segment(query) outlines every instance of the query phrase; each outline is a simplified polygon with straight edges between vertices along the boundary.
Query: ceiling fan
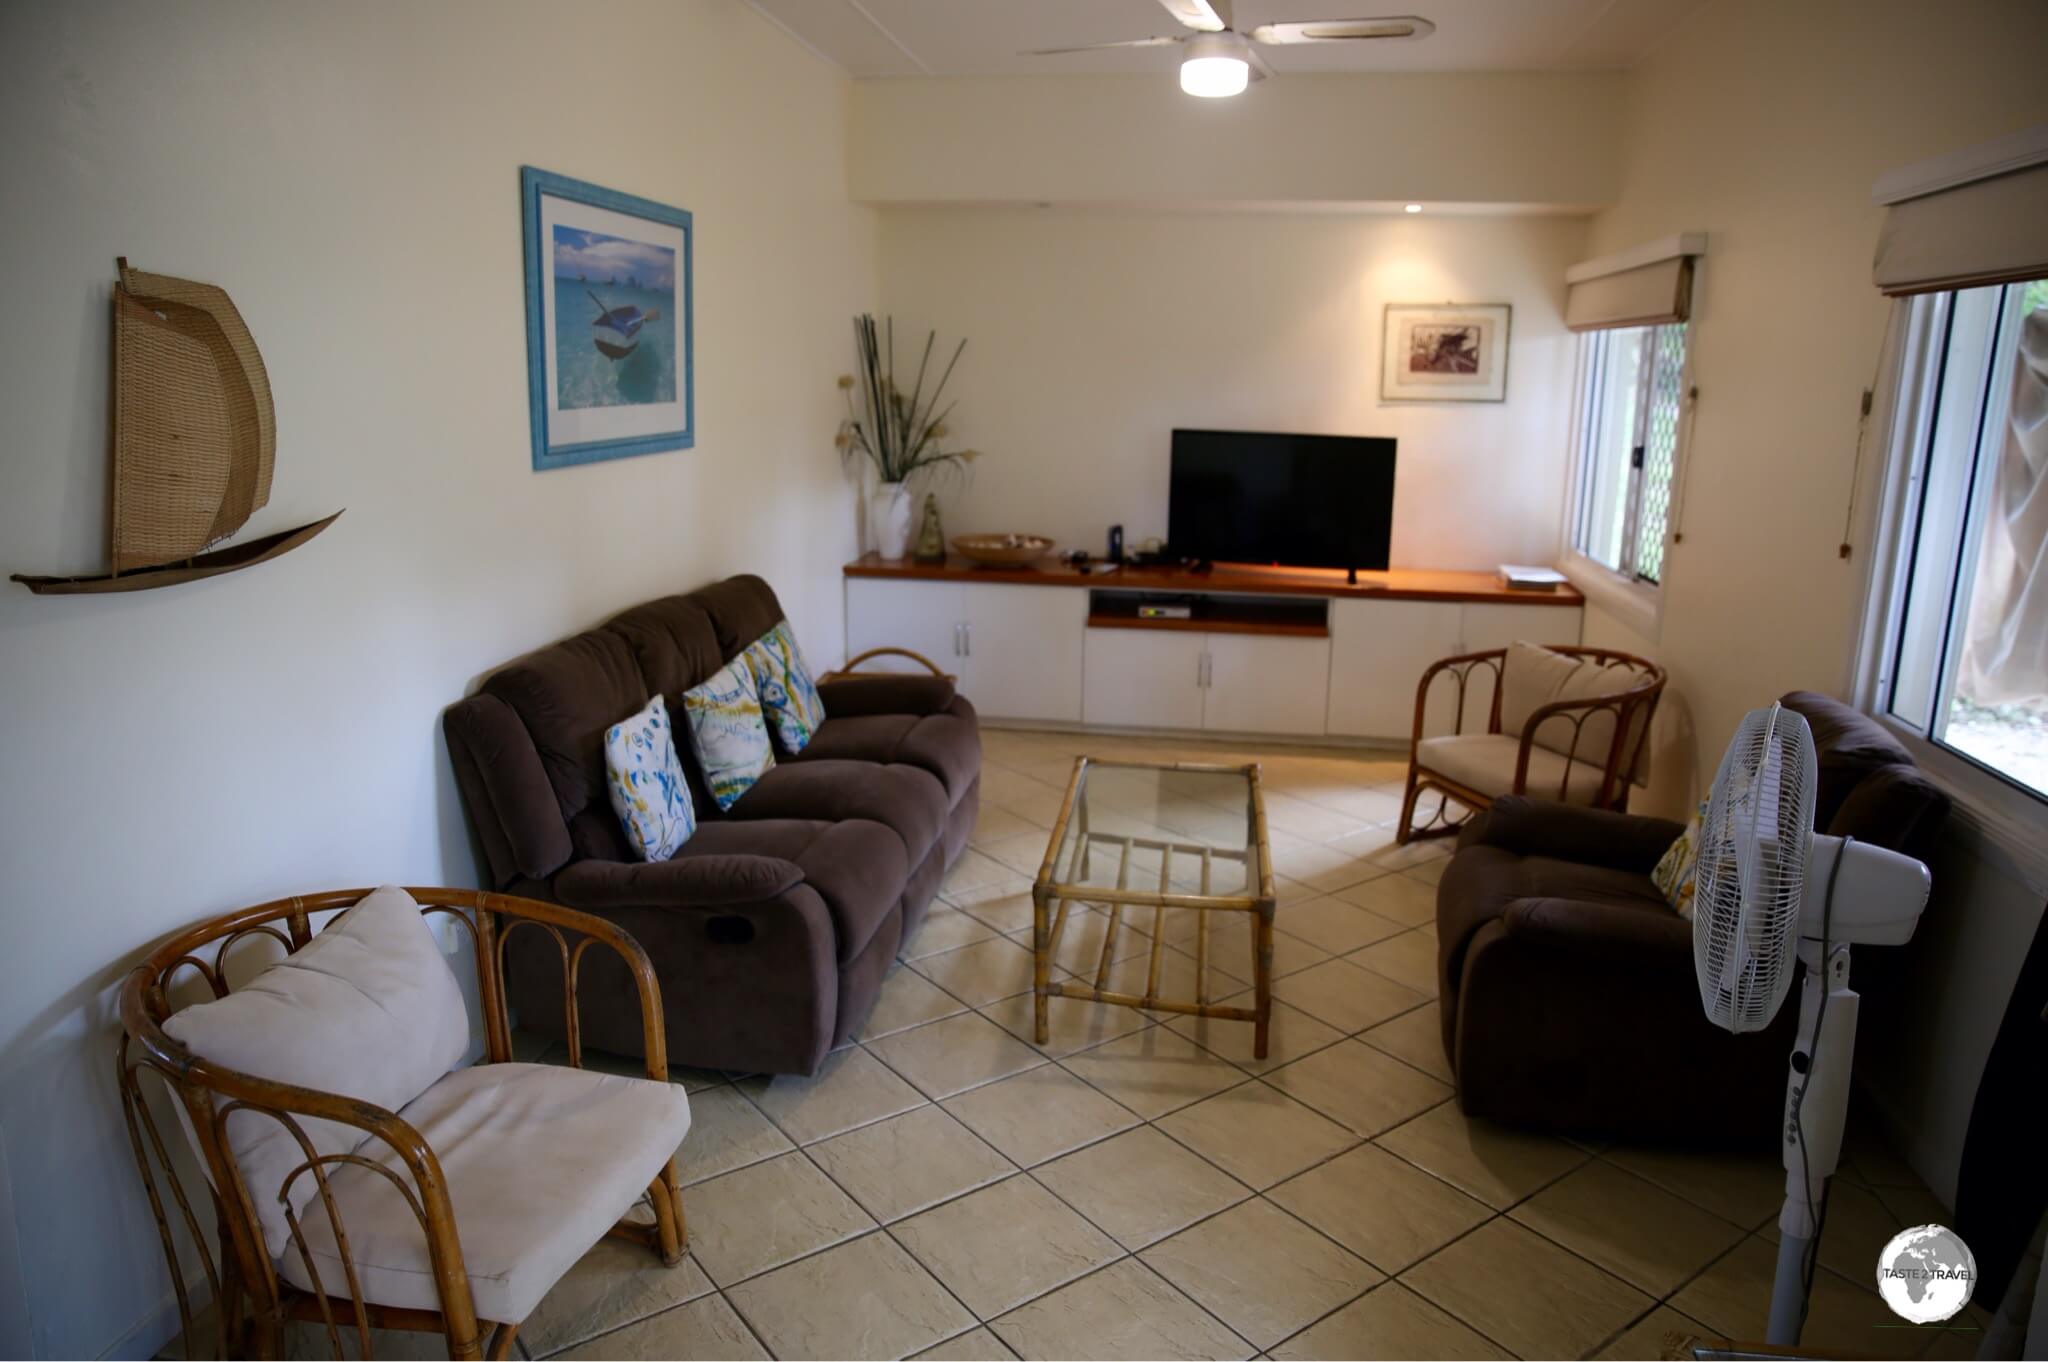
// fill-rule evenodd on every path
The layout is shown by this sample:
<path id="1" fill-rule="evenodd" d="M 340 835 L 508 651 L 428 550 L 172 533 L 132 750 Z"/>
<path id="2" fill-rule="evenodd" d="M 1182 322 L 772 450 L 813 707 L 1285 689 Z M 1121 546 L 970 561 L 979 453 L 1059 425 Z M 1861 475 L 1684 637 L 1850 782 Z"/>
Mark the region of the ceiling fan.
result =
<path id="1" fill-rule="evenodd" d="M 1260 25 L 1243 34 L 1233 23 L 1233 0 L 1158 0 L 1190 32 L 1148 38 L 1032 51 L 1024 55 L 1054 55 L 1116 48 L 1178 46 L 1185 50 L 1180 70 L 1180 86 L 1188 94 L 1204 97 L 1226 97 L 1241 93 L 1250 81 L 1273 74 L 1256 47 L 1324 43 L 1420 39 L 1436 30 L 1433 22 L 1413 15 L 1347 20 L 1284 22 Z"/>

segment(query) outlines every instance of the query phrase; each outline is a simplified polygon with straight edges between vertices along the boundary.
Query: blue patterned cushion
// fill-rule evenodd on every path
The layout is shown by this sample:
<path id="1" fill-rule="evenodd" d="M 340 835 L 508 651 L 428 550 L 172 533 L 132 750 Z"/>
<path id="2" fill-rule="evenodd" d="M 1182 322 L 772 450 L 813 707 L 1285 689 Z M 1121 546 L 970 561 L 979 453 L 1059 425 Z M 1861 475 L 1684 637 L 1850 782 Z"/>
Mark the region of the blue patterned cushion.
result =
<path id="1" fill-rule="evenodd" d="M 674 855 L 695 830 L 695 816 L 664 700 L 657 694 L 640 712 L 606 730 L 605 747 L 610 802 L 635 853 L 644 861 L 664 860 Z"/>
<path id="2" fill-rule="evenodd" d="M 788 622 L 784 619 L 742 653 L 758 686 L 760 703 L 782 751 L 791 756 L 802 751 L 827 716 L 811 673 L 802 656 Z"/>
<path id="3" fill-rule="evenodd" d="M 742 654 L 683 697 L 693 748 L 712 796 L 721 810 L 728 810 L 775 762 L 753 673 Z"/>

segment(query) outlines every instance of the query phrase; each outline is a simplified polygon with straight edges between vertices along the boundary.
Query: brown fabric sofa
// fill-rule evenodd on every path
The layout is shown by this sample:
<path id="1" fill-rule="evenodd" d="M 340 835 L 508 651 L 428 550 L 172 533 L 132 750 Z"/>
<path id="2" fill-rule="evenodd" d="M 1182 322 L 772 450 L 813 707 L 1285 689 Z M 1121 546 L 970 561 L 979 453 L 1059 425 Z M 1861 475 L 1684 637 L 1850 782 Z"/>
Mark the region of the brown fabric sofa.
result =
<path id="1" fill-rule="evenodd" d="M 826 720 L 800 756 L 783 759 L 725 813 L 712 802 L 688 745 L 680 700 L 784 616 L 772 590 L 759 577 L 743 576 L 632 608 L 603 625 L 509 663 L 446 713 L 444 727 L 456 776 L 497 889 L 596 913 L 619 924 L 648 950 L 662 987 L 669 1056 L 672 1063 L 770 1073 L 808 1073 L 865 1018 L 890 963 L 915 932 L 942 877 L 965 846 L 978 809 L 981 756 L 976 711 L 946 677 L 870 676 L 821 683 Z M 663 694 L 675 720 L 699 826 L 673 860 L 647 864 L 632 858 L 608 799 L 603 732 Z M 623 965 L 593 956 L 578 965 L 583 1044 L 629 1055 L 642 1050 L 635 992 Z M 556 943 L 528 929 L 507 937 L 507 992 L 523 1023 L 543 1032 L 560 1025 L 563 965 Z"/>
<path id="2" fill-rule="evenodd" d="M 1439 981 L 1443 1040 L 1466 1114 L 1523 1126 L 1612 1137 L 1702 1143 L 1771 1143 L 1776 1135 L 1796 1014 L 1796 994 L 1766 1031 L 1738 1036 L 1717 1029 L 1703 1015 L 1694 974 L 1691 924 L 1670 908 L 1648 875 L 1683 826 L 1666 820 L 1569 806 L 1519 796 L 1500 799 L 1466 828 L 1439 885 Z M 1818 753 L 1816 828 L 1927 859 L 1950 802 L 1877 722 L 1821 694 L 1793 691 L 1782 702 L 1809 719 Z"/>

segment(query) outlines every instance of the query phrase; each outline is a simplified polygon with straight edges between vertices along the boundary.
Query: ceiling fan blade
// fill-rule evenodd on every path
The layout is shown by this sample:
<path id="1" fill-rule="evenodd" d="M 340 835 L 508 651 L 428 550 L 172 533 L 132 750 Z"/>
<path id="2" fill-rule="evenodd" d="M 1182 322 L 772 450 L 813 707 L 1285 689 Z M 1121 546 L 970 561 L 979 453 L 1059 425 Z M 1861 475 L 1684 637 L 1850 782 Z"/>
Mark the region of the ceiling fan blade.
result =
<path id="1" fill-rule="evenodd" d="M 1222 31 L 1229 27 L 1229 0 L 1159 0 L 1160 4 L 1179 22 L 1192 30 L 1209 32 Z"/>
<path id="2" fill-rule="evenodd" d="M 1249 77 L 1250 82 L 1257 82 L 1273 75 L 1274 71 L 1255 45 L 1247 43 L 1243 45 L 1242 51 L 1250 68 Z"/>
<path id="3" fill-rule="evenodd" d="M 1375 40 L 1410 40 L 1425 37 L 1435 31 L 1435 23 L 1417 16 L 1390 16 L 1367 19 L 1287 22 L 1261 25 L 1252 30 L 1249 36 L 1259 44 L 1276 45 Z"/>
<path id="4" fill-rule="evenodd" d="M 1019 55 L 1059 55 L 1091 51 L 1176 45 L 1184 40 L 1178 36 L 1155 36 L 1149 38 L 1046 49 L 1026 50 Z"/>

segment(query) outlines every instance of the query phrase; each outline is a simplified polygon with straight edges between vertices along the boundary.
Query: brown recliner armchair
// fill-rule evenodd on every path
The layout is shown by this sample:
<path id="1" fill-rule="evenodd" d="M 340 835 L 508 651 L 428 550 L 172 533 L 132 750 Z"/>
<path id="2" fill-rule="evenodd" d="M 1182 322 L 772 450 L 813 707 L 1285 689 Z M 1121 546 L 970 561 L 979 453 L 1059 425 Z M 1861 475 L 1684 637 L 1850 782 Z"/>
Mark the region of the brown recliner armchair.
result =
<path id="1" fill-rule="evenodd" d="M 1776 1136 L 1796 1009 L 1788 1005 L 1766 1031 L 1737 1036 L 1714 1027 L 1703 1014 L 1695 982 L 1691 923 L 1671 909 L 1648 875 L 1683 827 L 1672 821 L 1509 796 L 1471 820 L 1441 880 L 1438 901 L 1439 973 L 1443 1040 L 1467 1115 L 1529 1127 L 1621 1138 L 1714 1143 L 1770 1143 Z M 1816 828 L 1927 859 L 1950 802 L 1881 725 L 1851 708 L 1812 692 L 1792 692 L 1782 702 L 1810 721 L 1819 759 Z"/>

